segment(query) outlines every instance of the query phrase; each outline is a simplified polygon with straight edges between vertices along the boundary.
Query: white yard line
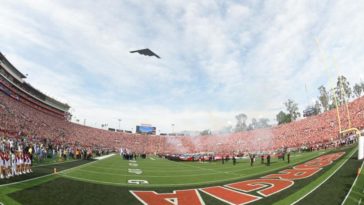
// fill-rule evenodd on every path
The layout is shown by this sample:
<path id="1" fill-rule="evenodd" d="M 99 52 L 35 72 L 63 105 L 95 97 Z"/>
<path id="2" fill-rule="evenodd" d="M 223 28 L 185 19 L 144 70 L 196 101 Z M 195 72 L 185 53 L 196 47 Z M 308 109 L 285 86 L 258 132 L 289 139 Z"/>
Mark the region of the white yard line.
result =
<path id="1" fill-rule="evenodd" d="M 100 160 L 105 159 L 111 157 L 115 155 L 115 153 L 111 154 L 98 157 L 96 157 L 93 159 Z"/>
<path id="2" fill-rule="evenodd" d="M 199 176 L 214 175 L 219 173 L 201 173 L 201 172 L 198 174 L 180 175 L 172 175 L 174 176 L 168 175 L 139 175 L 141 176 L 151 178 L 156 178 L 154 177 L 163 178 L 168 178 L 185 177 L 197 177 Z M 127 177 L 131 176 L 135 176 L 136 175 L 126 174 L 108 173 L 103 173 L 104 175 L 117 176 L 127 176 Z M 77 171 L 88 173 L 95 174 L 99 174 L 101 173 L 97 171 L 93 171 L 80 169 L 80 170 Z M 131 168 L 135 168 L 133 167 L 128 167 Z"/>
<path id="3" fill-rule="evenodd" d="M 318 185 L 306 194 L 297 200 L 292 203 L 291 205 L 293 205 L 297 203 L 306 197 L 317 189 L 329 179 L 346 163 L 351 157 L 355 152 L 358 149 L 356 148 L 348 158 L 337 168 L 336 169 L 334 172 Z"/>
<path id="4" fill-rule="evenodd" d="M 356 183 L 358 178 L 359 178 L 360 174 L 355 178 L 355 180 L 352 185 L 349 191 L 341 204 L 342 205 L 345 203 L 352 190 Z M 362 169 L 364 164 L 364 160 L 360 168 L 361 169 Z M 361 198 L 360 201 L 361 203 Z"/>

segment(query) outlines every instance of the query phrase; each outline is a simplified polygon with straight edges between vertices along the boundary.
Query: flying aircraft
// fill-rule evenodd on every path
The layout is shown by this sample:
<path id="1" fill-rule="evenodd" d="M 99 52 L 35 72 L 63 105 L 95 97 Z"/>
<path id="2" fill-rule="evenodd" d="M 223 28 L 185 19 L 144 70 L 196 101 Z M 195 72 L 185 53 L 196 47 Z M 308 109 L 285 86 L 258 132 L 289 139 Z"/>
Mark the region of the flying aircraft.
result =
<path id="1" fill-rule="evenodd" d="M 158 58 L 160 58 L 160 57 L 148 48 L 144 48 L 146 49 L 134 50 L 136 51 L 130 51 L 130 53 L 134 53 L 136 52 L 142 55 L 150 56 L 154 56 Z"/>

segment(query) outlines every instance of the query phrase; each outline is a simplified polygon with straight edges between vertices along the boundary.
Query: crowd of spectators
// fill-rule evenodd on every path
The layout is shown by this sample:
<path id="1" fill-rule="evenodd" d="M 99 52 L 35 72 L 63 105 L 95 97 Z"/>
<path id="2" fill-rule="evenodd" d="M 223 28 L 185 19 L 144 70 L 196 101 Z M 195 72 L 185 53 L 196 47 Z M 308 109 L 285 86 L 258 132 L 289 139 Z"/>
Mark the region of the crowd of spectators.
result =
<path id="1" fill-rule="evenodd" d="M 352 143 L 353 139 L 353 132 L 342 134 L 339 133 L 339 127 L 336 109 L 331 110 L 318 115 L 305 118 L 293 122 L 272 127 L 222 135 L 205 136 L 201 136 L 197 138 L 187 137 L 178 141 L 177 145 L 183 145 L 190 148 L 189 153 L 204 152 L 213 151 L 219 153 L 226 153 L 261 152 L 268 151 L 272 152 L 284 148 L 313 150 L 323 148 L 330 146 L 338 146 L 344 143 Z M 354 127 L 360 130 L 364 128 L 364 96 L 349 103 L 348 105 L 351 122 L 350 127 L 347 116 L 346 109 L 344 105 L 339 108 L 339 112 L 341 121 L 341 130 Z M 178 153 L 178 147 L 171 152 Z"/>
<path id="2" fill-rule="evenodd" d="M 11 97 L 8 93 L 0 91 L 0 137 L 2 144 L 1 151 L 12 152 L 8 144 L 13 141 L 14 149 L 19 149 L 19 144 L 25 147 L 32 147 L 37 160 L 41 160 L 45 156 L 59 154 L 64 158 L 88 156 L 95 150 L 102 153 L 106 150 L 117 151 L 122 147 L 139 154 L 152 153 L 183 153 L 214 152 L 223 154 L 260 151 L 270 151 L 279 149 L 283 147 L 295 148 L 304 147 L 312 149 L 330 144 L 338 144 L 343 137 L 338 134 L 339 129 L 335 109 L 320 114 L 295 121 L 291 123 L 268 128 L 221 135 L 191 137 L 187 136 L 147 136 L 143 135 L 109 131 L 90 127 L 70 122 L 46 109 L 40 109 L 36 105 L 30 106 L 31 100 L 23 100 L 27 95 Z M 352 127 L 364 128 L 364 96 L 349 103 L 349 107 Z M 342 105 L 339 109 L 341 116 L 341 127 L 349 127 L 349 123 L 346 117 L 346 111 Z"/>
<path id="3" fill-rule="evenodd" d="M 164 146 L 167 148 L 162 151 L 169 153 L 185 153 L 212 152 L 223 154 L 238 154 L 254 152 L 273 152 L 285 148 L 290 148 L 293 150 L 312 150 L 323 149 L 329 147 L 336 147 L 345 144 L 351 143 L 355 140 L 353 131 L 342 135 L 339 131 L 336 108 L 318 115 L 308 117 L 290 123 L 272 127 L 222 135 L 214 135 L 194 137 L 168 137 Z M 350 120 L 352 121 L 350 126 L 345 105 L 338 108 L 341 121 L 341 130 L 354 127 L 360 130 L 364 128 L 364 97 L 356 99 L 348 104 Z"/>

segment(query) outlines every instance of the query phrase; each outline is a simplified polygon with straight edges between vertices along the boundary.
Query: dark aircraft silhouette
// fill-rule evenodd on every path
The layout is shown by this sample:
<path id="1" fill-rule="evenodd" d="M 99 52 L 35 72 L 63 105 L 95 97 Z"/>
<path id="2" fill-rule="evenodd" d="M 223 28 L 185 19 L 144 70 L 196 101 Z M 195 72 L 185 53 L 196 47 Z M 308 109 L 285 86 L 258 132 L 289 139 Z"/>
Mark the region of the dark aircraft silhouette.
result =
<path id="1" fill-rule="evenodd" d="M 130 53 L 134 53 L 136 52 L 142 55 L 150 56 L 154 56 L 158 58 L 160 58 L 159 56 L 149 49 L 147 47 L 146 49 L 142 49 L 133 51 L 130 51 Z"/>

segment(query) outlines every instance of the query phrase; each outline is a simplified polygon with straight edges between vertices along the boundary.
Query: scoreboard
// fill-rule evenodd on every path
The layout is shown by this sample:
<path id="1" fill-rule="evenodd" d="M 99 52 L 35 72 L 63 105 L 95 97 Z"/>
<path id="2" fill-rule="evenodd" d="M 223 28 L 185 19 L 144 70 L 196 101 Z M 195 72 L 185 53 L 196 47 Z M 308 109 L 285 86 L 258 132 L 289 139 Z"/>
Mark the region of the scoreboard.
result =
<path id="1" fill-rule="evenodd" d="M 137 125 L 136 128 L 136 133 L 143 134 L 150 134 L 155 135 L 156 133 L 156 127 L 154 127 L 150 125 Z"/>

